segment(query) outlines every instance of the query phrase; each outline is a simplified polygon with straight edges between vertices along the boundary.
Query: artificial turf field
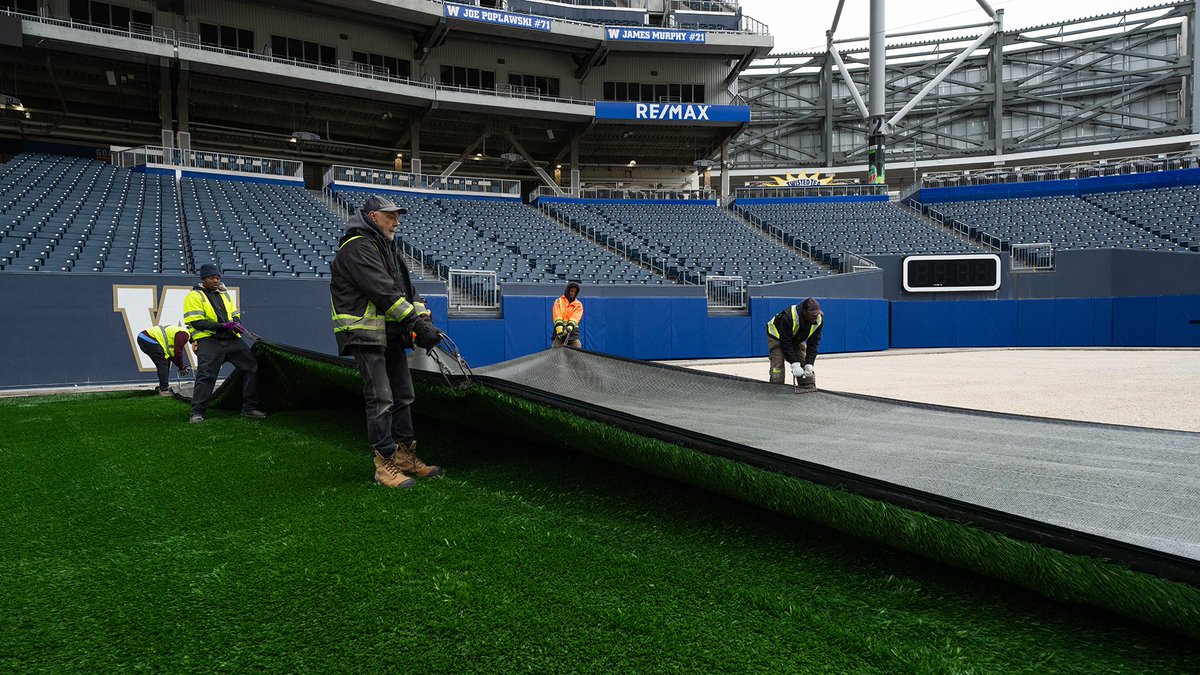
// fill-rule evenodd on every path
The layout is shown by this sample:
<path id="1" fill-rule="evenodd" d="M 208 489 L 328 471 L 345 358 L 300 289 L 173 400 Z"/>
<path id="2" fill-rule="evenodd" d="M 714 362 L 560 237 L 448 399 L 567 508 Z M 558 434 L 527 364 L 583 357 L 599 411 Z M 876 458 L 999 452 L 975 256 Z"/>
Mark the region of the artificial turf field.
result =
<path id="1" fill-rule="evenodd" d="M 487 672 L 1198 672 L 1200 643 L 1097 609 L 1063 605 L 1028 591 L 562 448 L 532 445 L 463 419 L 458 427 L 418 418 L 422 458 L 445 466 L 448 475 L 400 492 L 372 485 L 361 409 L 282 412 L 258 423 L 215 410 L 202 426 L 188 426 L 183 403 L 139 393 L 0 399 L 0 533 L 0 671 L 174 672 L 196 670 Z"/>

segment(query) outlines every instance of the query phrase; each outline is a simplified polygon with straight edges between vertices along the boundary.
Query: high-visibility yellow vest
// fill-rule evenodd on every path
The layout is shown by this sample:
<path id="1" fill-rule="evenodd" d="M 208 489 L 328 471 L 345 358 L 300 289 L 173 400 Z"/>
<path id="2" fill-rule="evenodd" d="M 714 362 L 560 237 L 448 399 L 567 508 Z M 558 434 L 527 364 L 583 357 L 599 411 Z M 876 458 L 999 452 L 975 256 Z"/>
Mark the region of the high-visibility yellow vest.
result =
<path id="1" fill-rule="evenodd" d="M 155 339 L 162 348 L 167 358 L 172 358 L 174 355 L 175 336 L 180 332 L 188 330 L 180 326 L 174 325 L 159 325 L 148 329 L 147 328 L 146 333 Z"/>
<path id="2" fill-rule="evenodd" d="M 193 325 L 193 321 L 206 319 L 214 322 L 218 321 L 215 309 L 209 300 L 207 294 L 201 290 L 193 289 L 186 297 L 184 303 L 184 321 L 191 331 L 193 341 L 213 336 L 215 332 L 202 330 Z M 240 312 L 228 292 L 220 292 L 229 322 L 235 322 L 240 321 Z M 239 338 L 240 334 L 235 333 Z"/>
<path id="3" fill-rule="evenodd" d="M 789 308 L 794 332 L 800 324 L 798 309 L 801 305 L 793 305 Z M 778 340 L 782 340 L 774 323 L 774 316 L 768 323 L 767 329 L 768 334 Z M 809 338 L 823 323 L 823 314 L 818 314 L 817 320 L 811 325 L 808 334 L 805 339 Z"/>

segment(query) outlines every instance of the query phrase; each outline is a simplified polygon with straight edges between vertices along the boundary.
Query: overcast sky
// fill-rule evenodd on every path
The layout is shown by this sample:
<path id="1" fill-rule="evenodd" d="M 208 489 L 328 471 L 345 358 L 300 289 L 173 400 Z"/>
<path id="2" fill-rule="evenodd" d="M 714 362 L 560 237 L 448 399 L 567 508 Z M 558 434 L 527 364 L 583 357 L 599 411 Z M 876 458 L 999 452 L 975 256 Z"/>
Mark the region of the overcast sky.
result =
<path id="1" fill-rule="evenodd" d="M 744 13 L 768 25 L 775 40 L 774 52 L 822 50 L 825 44 L 825 33 L 830 27 L 838 0 L 740 0 Z M 1004 23 L 1006 28 L 1018 29 L 1041 24 L 1122 11 L 1154 4 L 1154 0 L 988 0 L 992 8 L 1005 10 Z M 905 32 L 942 26 L 951 27 L 988 21 L 988 16 L 975 0 L 886 0 L 885 23 L 888 32 Z M 869 0 L 846 0 L 836 35 L 838 39 L 864 37 L 869 34 Z"/>

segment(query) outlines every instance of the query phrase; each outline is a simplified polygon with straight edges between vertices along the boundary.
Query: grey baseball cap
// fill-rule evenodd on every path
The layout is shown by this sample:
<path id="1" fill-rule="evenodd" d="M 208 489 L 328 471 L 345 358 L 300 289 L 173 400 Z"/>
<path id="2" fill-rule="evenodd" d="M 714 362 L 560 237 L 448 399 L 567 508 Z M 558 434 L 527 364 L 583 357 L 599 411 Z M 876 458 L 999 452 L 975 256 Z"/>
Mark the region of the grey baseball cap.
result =
<path id="1" fill-rule="evenodd" d="M 399 214 L 407 214 L 407 209 L 396 205 L 392 200 L 380 195 L 372 195 L 366 201 L 362 209 L 365 212 L 377 211 L 390 212 L 395 212 Z"/>

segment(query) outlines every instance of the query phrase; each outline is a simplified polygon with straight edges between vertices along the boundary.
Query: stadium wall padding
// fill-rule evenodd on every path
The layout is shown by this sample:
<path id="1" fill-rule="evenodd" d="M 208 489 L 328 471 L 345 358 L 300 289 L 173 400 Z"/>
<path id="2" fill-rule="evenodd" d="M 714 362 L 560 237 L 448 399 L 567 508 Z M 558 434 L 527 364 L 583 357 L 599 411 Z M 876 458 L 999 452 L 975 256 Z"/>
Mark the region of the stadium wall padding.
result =
<path id="1" fill-rule="evenodd" d="M 1200 295 L 1184 296 L 1035 300 L 991 300 L 944 302 L 939 301 L 891 303 L 891 348 L 919 348 L 1084 346 L 1115 347 L 1200 347 Z"/>
<path id="2" fill-rule="evenodd" d="M 1163 171 L 1085 178 L 982 185 L 930 188 L 922 188 L 914 198 L 925 205 L 947 202 L 1058 196 L 1078 196 L 1107 192 L 1187 186 L 1200 184 L 1200 168 Z"/>
<path id="3" fill-rule="evenodd" d="M 882 299 L 820 298 L 827 315 L 820 351 L 829 353 L 927 347 L 1032 347 L 1053 346 L 1200 347 L 1200 294 L 1106 298 L 888 302 Z M 13 319 L 0 336 L 0 354 L 4 355 L 0 389 L 153 382 L 154 372 L 140 372 L 134 334 L 149 323 L 161 304 L 176 316 L 154 317 L 155 322 L 179 321 L 183 295 L 196 283 L 192 276 L 3 272 L 0 310 Z M 586 349 L 634 358 L 658 360 L 766 356 L 766 322 L 777 312 L 801 299 L 797 296 L 751 296 L 749 315 L 709 315 L 703 295 L 675 295 L 668 297 L 614 294 L 595 288 L 596 296 L 584 295 L 583 345 Z M 322 353 L 334 354 L 326 279 L 228 277 L 226 283 L 237 290 L 247 327 L 272 341 Z M 501 318 L 450 317 L 442 284 L 420 282 L 436 323 L 451 335 L 472 365 L 481 366 L 534 353 L 549 347 L 551 305 L 557 295 L 504 295 Z M 117 293 L 130 290 L 147 302 L 118 311 Z"/>

